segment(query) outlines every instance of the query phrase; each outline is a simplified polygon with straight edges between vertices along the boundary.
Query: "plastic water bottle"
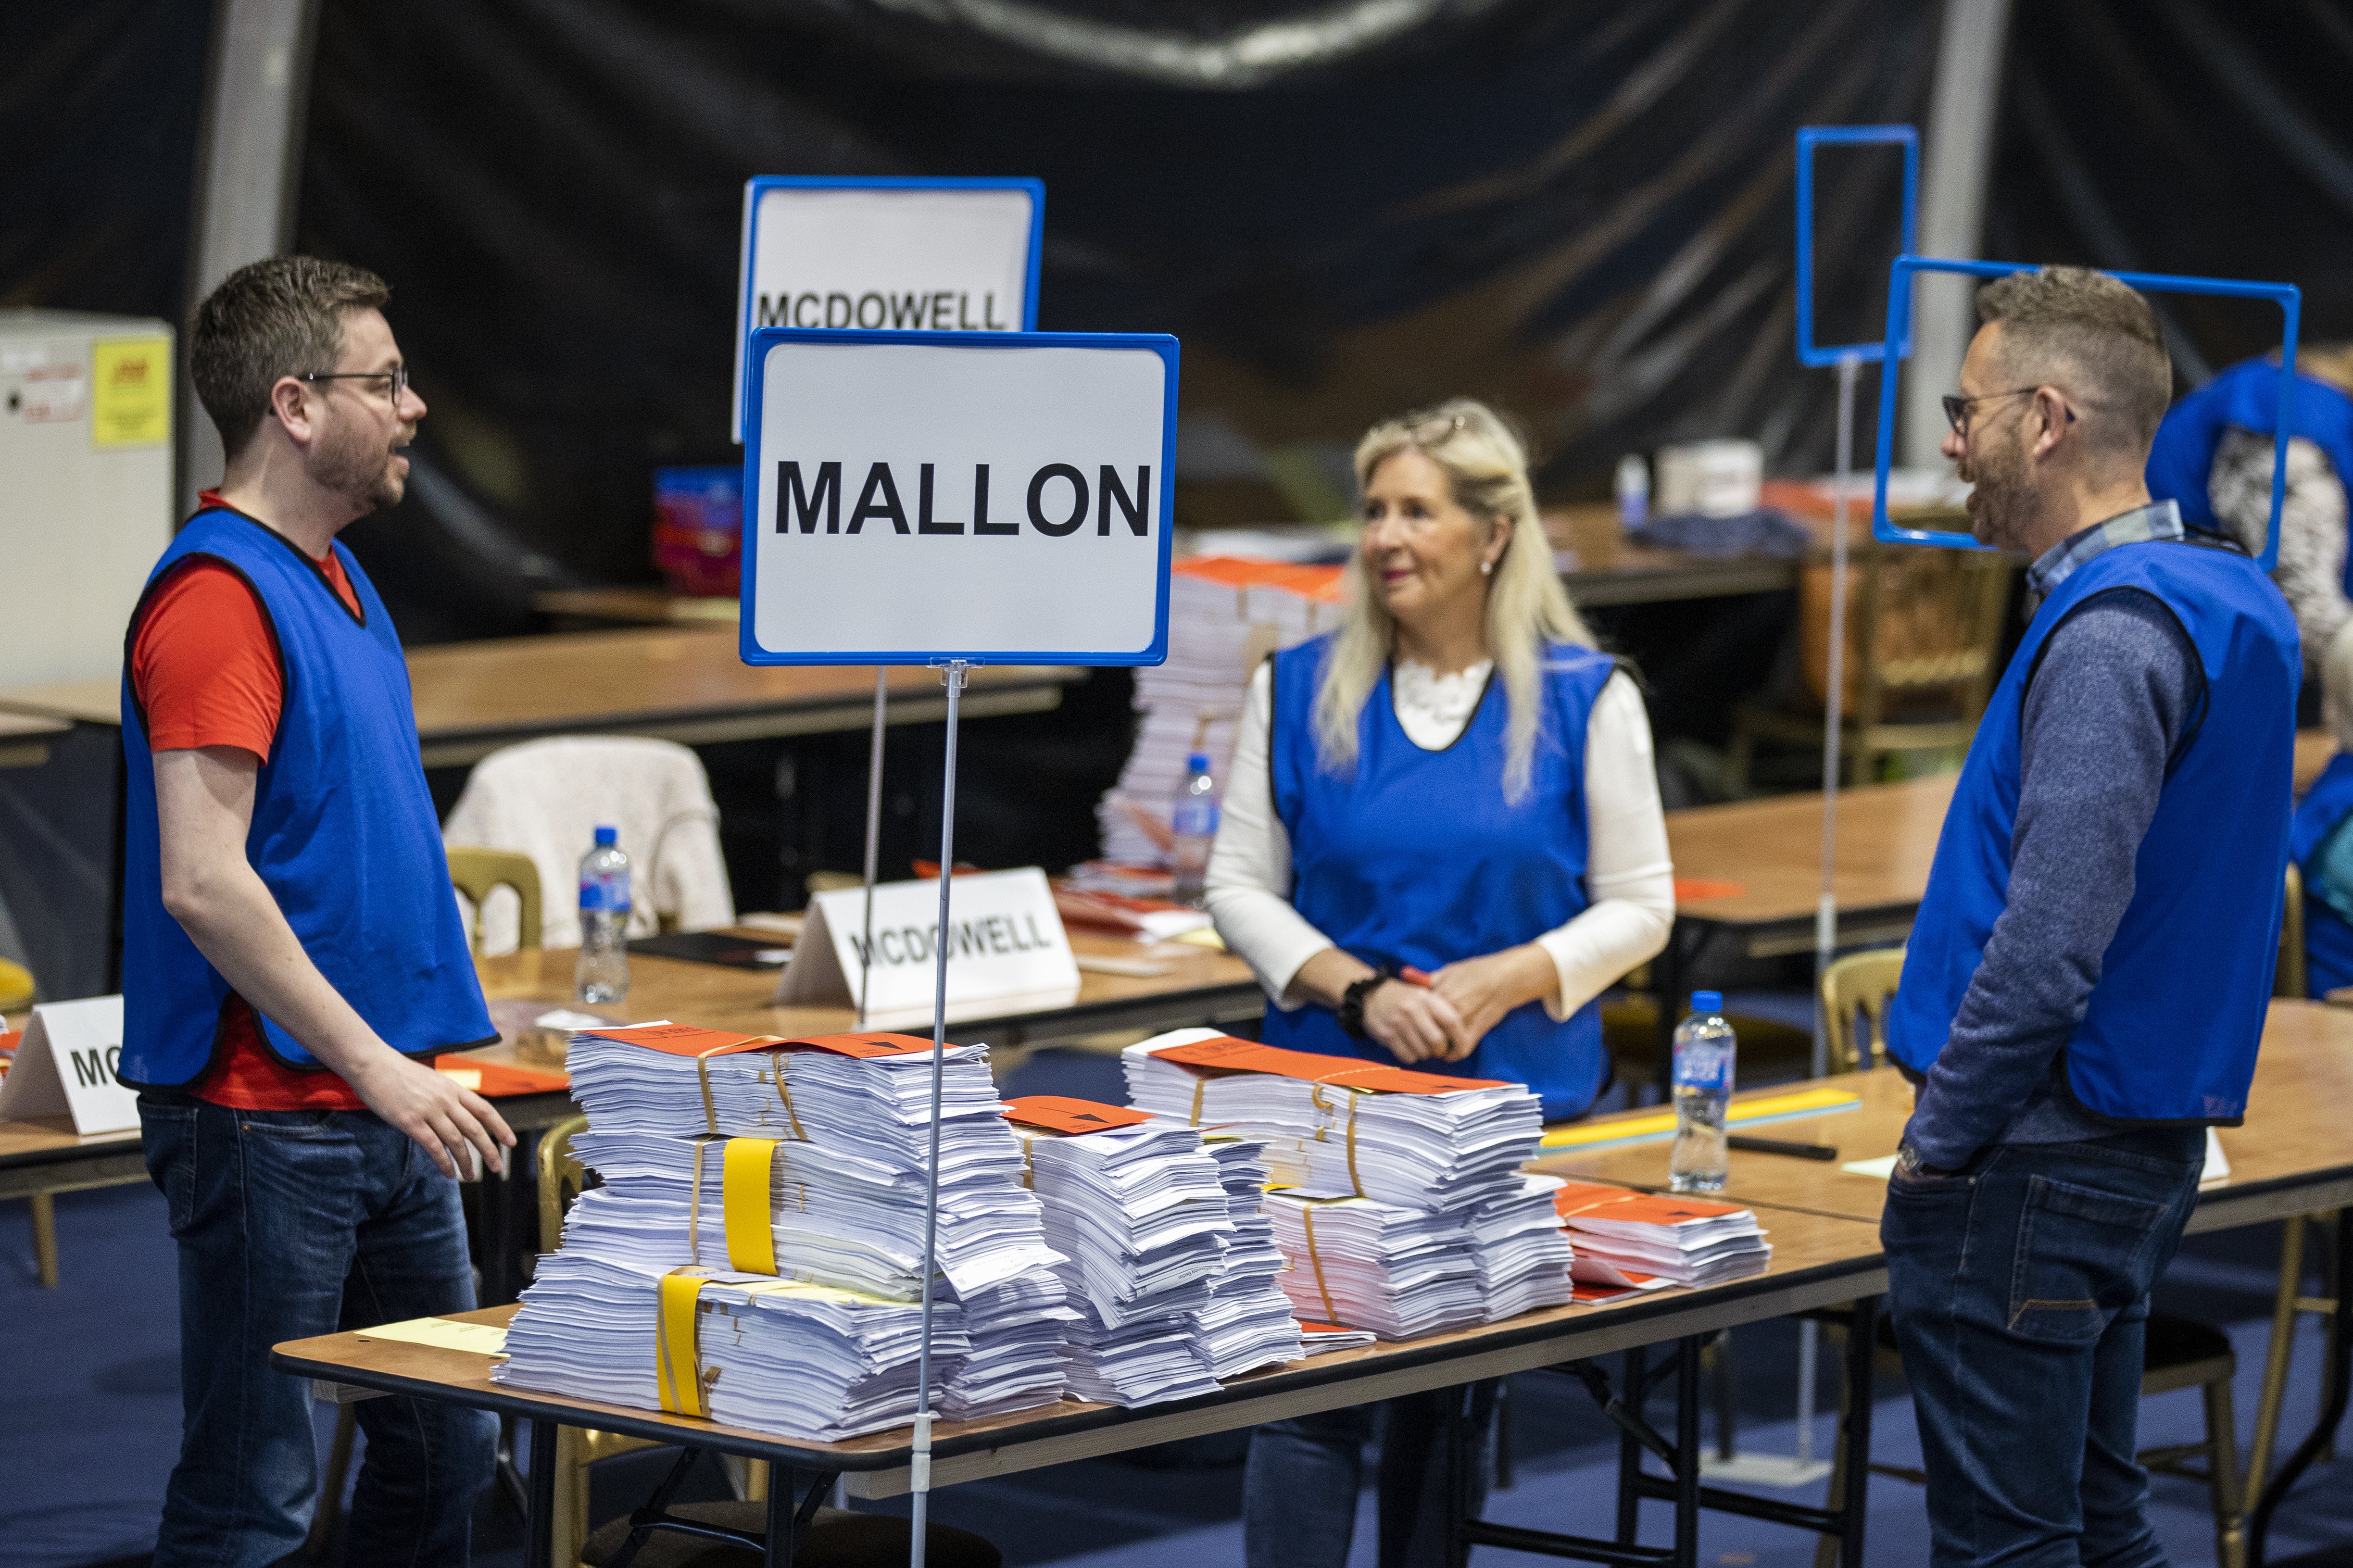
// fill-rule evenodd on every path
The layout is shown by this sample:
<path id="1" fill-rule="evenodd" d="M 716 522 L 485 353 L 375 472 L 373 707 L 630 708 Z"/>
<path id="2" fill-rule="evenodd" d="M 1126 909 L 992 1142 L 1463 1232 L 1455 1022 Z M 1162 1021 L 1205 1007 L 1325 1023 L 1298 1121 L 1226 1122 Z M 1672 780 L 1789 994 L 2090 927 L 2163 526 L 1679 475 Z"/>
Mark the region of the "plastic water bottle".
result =
<path id="1" fill-rule="evenodd" d="M 579 917 L 582 942 L 575 970 L 575 996 L 582 1003 L 612 1003 L 626 998 L 629 985 L 627 957 L 627 931 L 631 909 L 630 864 L 627 854 L 617 847 L 617 829 L 604 825 L 595 828 L 595 845 L 579 864 Z"/>
<path id="2" fill-rule="evenodd" d="M 1649 468 L 1641 454 L 1630 453 L 1621 457 L 1615 472 L 1615 493 L 1618 513 L 1621 527 L 1631 529 L 1648 521 L 1651 490 Z"/>
<path id="3" fill-rule="evenodd" d="M 1174 798 L 1171 817 L 1174 877 L 1171 897 L 1175 902 L 1198 908 L 1204 902 L 1206 874 L 1219 820 L 1219 795 L 1208 753 L 1197 752 L 1188 755 L 1186 778 Z"/>
<path id="4" fill-rule="evenodd" d="M 1736 1034 L 1722 1015 L 1721 994 L 1703 990 L 1691 994 L 1691 1012 L 1675 1030 L 1672 1050 L 1672 1082 L 1677 1127 L 1670 1159 L 1670 1187 L 1676 1193 L 1714 1193 L 1725 1184 L 1728 1164 L 1726 1138 L 1728 1103 L 1735 1087 Z"/>

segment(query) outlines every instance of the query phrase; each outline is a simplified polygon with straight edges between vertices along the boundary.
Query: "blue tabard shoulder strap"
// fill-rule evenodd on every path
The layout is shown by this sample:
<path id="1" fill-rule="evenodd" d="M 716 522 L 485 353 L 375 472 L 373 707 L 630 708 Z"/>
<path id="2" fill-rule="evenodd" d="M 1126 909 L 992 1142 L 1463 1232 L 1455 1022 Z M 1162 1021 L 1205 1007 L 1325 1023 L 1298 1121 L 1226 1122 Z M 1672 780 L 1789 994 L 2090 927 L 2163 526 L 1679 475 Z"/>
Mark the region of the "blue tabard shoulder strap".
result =
<path id="1" fill-rule="evenodd" d="M 126 635 L 126 654 L 159 584 L 181 564 L 205 560 L 233 571 L 255 592 L 280 658 L 284 699 L 273 749 L 258 772 L 247 855 L 321 973 L 396 1050 L 420 1057 L 495 1039 L 449 882 L 436 816 L 423 775 L 405 658 L 384 605 L 357 563 L 340 543 L 333 546 L 362 607 L 354 616 L 317 566 L 290 542 L 242 513 L 214 508 L 189 521 L 157 563 Z M 157 1088 L 190 1084 L 209 1067 L 218 1047 L 221 1012 L 232 990 L 162 904 L 160 838 L 153 760 L 126 655 L 122 693 L 127 807 L 124 874 L 125 1082 Z M 265 1015 L 260 1026 L 266 1047 L 287 1066 L 317 1069 L 318 1061 Z"/>
<path id="2" fill-rule="evenodd" d="M 1493 679 L 1456 742 L 1436 752 L 1416 745 L 1397 720 L 1388 674 L 1378 679 L 1358 718 L 1358 757 L 1347 770 L 1326 766 L 1315 737 L 1314 703 L 1333 639 L 1326 636 L 1274 656 L 1269 755 L 1273 804 L 1291 842 L 1293 907 L 1336 945 L 1368 963 L 1429 970 L 1528 942 L 1585 909 L 1587 849 L 1583 772 L 1588 717 L 1615 663 L 1591 649 L 1558 646 L 1546 649 L 1540 690 L 1542 708 L 1527 794 L 1515 803 L 1504 797 L 1510 711 L 1500 680 Z M 1582 1113 L 1608 1079 L 1597 1005 L 1557 1022 L 1537 1003 L 1508 1014 L 1464 1063 L 1431 1065 L 1453 1073 L 1526 1083 L 1539 1093 L 1548 1120 Z M 1269 1009 L 1262 1037 L 1291 1048 L 1391 1061 L 1382 1047 L 1347 1036 L 1328 1009 Z"/>
<path id="3" fill-rule="evenodd" d="M 2019 792 L 2023 699 L 2051 635 L 2074 612 L 2103 593 L 2138 589 L 2165 604 L 2193 644 L 2208 683 L 2203 713 L 2171 768 L 2136 861 L 2136 890 L 2105 955 L 2084 1016 L 2065 1046 L 2066 1081 L 2084 1109 L 2120 1122 L 2236 1122 L 2242 1116 L 2273 979 L 2286 851 L 2295 701 L 2302 668 L 2294 622 L 2277 591 L 2241 551 L 2193 543 L 2153 542 L 2115 547 L 2079 567 L 2038 611 L 1980 721 L 1949 807 L 1889 1019 L 1890 1047 L 1900 1061 L 1925 1073 L 1943 1047 L 2005 901 Z"/>

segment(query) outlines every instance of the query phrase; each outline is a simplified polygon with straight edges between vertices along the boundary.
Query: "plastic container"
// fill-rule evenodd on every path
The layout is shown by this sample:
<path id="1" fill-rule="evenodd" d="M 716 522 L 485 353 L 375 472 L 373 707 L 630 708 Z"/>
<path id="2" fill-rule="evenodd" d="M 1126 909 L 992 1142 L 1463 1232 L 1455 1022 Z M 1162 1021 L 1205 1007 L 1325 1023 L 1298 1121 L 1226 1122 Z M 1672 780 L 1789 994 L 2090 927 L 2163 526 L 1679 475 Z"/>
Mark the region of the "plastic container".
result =
<path id="1" fill-rule="evenodd" d="M 1188 754 L 1186 777 L 1173 799 L 1171 814 L 1173 880 L 1171 900 L 1198 909 L 1204 903 L 1207 868 L 1219 821 L 1219 797 L 1208 753 L 1196 752 Z"/>
<path id="2" fill-rule="evenodd" d="M 632 904 L 630 861 L 617 845 L 617 828 L 602 825 L 595 829 L 595 844 L 579 867 L 579 920 L 582 942 L 575 968 L 575 997 L 584 1004 L 613 1003 L 626 998 L 629 984 L 627 956 L 627 934 Z"/>
<path id="3" fill-rule="evenodd" d="M 652 561 L 673 593 L 696 597 L 727 597 L 739 593 L 743 534 L 742 471 L 739 467 L 668 467 L 655 470 L 655 518 L 651 543 Z"/>
<path id="4" fill-rule="evenodd" d="M 1723 1189 L 1728 1172 L 1727 1126 L 1728 1104 L 1735 1087 L 1736 1047 L 1735 1032 L 1723 1016 L 1721 994 L 1700 990 L 1692 994 L 1691 1011 L 1675 1030 L 1672 1049 L 1672 1080 L 1677 1125 L 1669 1166 L 1671 1190 L 1679 1193 L 1714 1193 Z"/>

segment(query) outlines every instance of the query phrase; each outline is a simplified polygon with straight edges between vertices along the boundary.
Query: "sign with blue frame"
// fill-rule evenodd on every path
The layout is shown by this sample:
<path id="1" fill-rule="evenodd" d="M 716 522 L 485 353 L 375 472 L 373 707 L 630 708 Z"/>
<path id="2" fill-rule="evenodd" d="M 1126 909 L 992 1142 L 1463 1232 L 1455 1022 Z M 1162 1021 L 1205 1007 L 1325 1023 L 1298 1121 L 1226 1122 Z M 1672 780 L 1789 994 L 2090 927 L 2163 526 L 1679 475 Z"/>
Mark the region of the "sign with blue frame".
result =
<path id="1" fill-rule="evenodd" d="M 2300 319 L 2300 290 L 2292 284 L 2116 271 L 2108 275 L 2145 293 L 2179 293 L 2270 300 L 2280 306 L 2284 318 L 2271 509 L 2263 549 L 2256 559 L 2266 573 L 2276 568 L 2295 384 L 2294 370 Z M 1897 376 L 1888 374 L 1881 378 L 1873 534 L 1882 542 L 1968 549 L 1987 549 L 1969 533 L 1897 527 L 1888 518 L 1887 495 L 1894 452 Z M 1891 363 L 1897 358 L 1898 339 L 1909 327 L 1914 277 L 1922 272 L 1953 273 L 1988 279 L 2039 269 L 2036 264 L 1958 260 L 1906 255 L 1896 258 L 1891 267 L 1887 322 L 1883 352 Z"/>
<path id="2" fill-rule="evenodd" d="M 1166 659 L 1179 348 L 1167 335 L 762 330 L 749 340 L 741 653 L 746 664 L 923 664 L 952 659 L 995 664 L 1146 665 Z"/>
<path id="3" fill-rule="evenodd" d="M 1798 360 L 1809 367 L 1830 367 L 1849 355 L 1865 363 L 1907 357 L 1910 351 L 1908 326 L 1902 341 L 1891 349 L 1877 342 L 1820 346 L 1814 342 L 1814 152 L 1819 146 L 1896 145 L 1904 150 L 1900 252 L 1911 253 L 1916 244 L 1919 172 L 1918 135 L 1910 124 L 1803 127 L 1796 134 L 1796 323 Z"/>
<path id="4" fill-rule="evenodd" d="M 1036 330 L 1044 188 L 1035 178 L 762 176 L 746 182 L 739 270 L 733 431 L 744 439 L 744 344 L 750 333 L 766 327 L 955 331 L 1027 331 Z"/>

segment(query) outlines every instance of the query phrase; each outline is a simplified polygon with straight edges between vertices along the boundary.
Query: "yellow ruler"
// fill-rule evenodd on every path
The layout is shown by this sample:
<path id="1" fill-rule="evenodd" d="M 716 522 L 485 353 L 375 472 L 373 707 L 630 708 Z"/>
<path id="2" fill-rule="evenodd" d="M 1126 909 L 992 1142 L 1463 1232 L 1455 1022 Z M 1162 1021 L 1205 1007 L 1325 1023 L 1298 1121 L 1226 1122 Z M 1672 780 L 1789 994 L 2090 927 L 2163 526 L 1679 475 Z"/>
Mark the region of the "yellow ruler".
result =
<path id="1" fill-rule="evenodd" d="M 1616 1145 L 1667 1140 L 1674 1134 L 1676 1114 L 1669 1108 L 1648 1114 L 1563 1126 L 1545 1132 L 1540 1144 L 1545 1150 L 1591 1150 Z M 1850 1092 L 1817 1088 L 1734 1101 L 1729 1109 L 1728 1122 L 1734 1127 L 1860 1110 L 1861 1097 Z"/>

